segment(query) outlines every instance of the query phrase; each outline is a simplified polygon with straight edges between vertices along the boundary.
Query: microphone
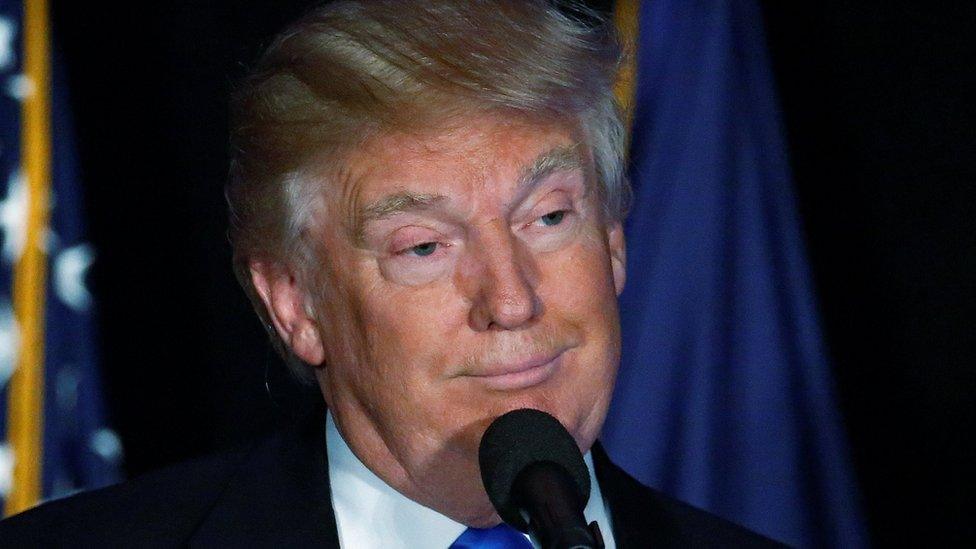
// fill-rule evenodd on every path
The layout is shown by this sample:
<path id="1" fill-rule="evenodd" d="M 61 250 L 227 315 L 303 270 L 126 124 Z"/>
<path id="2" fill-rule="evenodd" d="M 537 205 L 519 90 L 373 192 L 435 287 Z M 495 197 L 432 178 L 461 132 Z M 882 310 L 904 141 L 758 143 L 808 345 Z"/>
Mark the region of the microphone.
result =
<path id="1" fill-rule="evenodd" d="M 523 532 L 532 531 L 544 549 L 602 549 L 604 545 L 597 522 L 587 526 L 583 511 L 590 494 L 590 478 L 582 456 L 573 438 L 553 416 L 535 409 L 519 409 L 504 414 L 493 421 L 482 437 L 479 449 L 479 461 L 483 483 L 490 500 L 501 518 L 510 525 Z"/>

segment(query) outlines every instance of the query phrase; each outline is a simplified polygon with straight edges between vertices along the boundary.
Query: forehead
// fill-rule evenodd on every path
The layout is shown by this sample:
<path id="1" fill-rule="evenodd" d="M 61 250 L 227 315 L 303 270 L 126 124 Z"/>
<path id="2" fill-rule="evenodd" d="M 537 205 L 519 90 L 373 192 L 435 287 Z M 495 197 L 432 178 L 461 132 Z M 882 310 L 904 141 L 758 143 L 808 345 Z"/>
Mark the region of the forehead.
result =
<path id="1" fill-rule="evenodd" d="M 461 199 L 470 198 L 472 194 L 503 194 L 517 185 L 520 178 L 539 161 L 567 156 L 567 150 L 583 160 L 583 148 L 579 146 L 578 132 L 569 124 L 555 123 L 537 123 L 486 116 L 478 116 L 464 119 L 436 131 L 387 133 L 373 138 L 347 157 L 344 176 L 329 195 L 342 214 L 351 215 L 365 206 L 392 194 L 403 193 L 430 194 Z"/>

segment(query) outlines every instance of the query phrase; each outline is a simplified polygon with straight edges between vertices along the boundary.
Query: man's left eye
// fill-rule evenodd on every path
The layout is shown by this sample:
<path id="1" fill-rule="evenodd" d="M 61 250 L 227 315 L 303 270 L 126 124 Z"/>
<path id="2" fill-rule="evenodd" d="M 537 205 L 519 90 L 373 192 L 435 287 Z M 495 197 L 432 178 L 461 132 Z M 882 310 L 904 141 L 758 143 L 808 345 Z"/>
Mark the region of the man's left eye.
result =
<path id="1" fill-rule="evenodd" d="M 539 218 L 543 225 L 550 226 L 554 226 L 560 224 L 564 219 L 566 214 L 566 210 L 558 210 L 544 215 Z"/>

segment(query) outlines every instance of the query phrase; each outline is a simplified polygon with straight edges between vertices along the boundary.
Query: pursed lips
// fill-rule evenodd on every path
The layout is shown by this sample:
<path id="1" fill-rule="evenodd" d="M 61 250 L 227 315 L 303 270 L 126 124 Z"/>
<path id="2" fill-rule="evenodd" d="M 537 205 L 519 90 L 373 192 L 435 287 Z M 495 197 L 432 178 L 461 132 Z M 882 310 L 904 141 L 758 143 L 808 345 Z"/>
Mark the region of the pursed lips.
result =
<path id="1" fill-rule="evenodd" d="M 501 390 L 514 390 L 527 388 L 541 383 L 547 380 L 558 370 L 567 349 L 563 348 L 556 352 L 533 356 L 516 362 L 491 364 L 485 368 L 483 372 L 469 373 L 463 376 L 473 379 L 492 389 Z"/>

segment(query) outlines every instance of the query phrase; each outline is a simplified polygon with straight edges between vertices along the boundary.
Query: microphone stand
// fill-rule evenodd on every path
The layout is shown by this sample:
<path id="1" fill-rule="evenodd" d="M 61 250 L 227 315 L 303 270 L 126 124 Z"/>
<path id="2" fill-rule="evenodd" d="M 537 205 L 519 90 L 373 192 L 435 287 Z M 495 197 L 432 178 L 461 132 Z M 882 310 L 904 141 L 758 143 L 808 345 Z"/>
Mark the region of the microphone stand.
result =
<path id="1" fill-rule="evenodd" d="M 572 479 L 562 467 L 550 462 L 538 462 L 529 466 L 519 474 L 514 486 L 518 487 L 517 500 L 520 506 L 529 516 L 529 528 L 539 541 L 542 549 L 604 549 L 604 542 L 598 525 L 595 521 L 588 525 L 583 514 L 583 503 Z"/>

